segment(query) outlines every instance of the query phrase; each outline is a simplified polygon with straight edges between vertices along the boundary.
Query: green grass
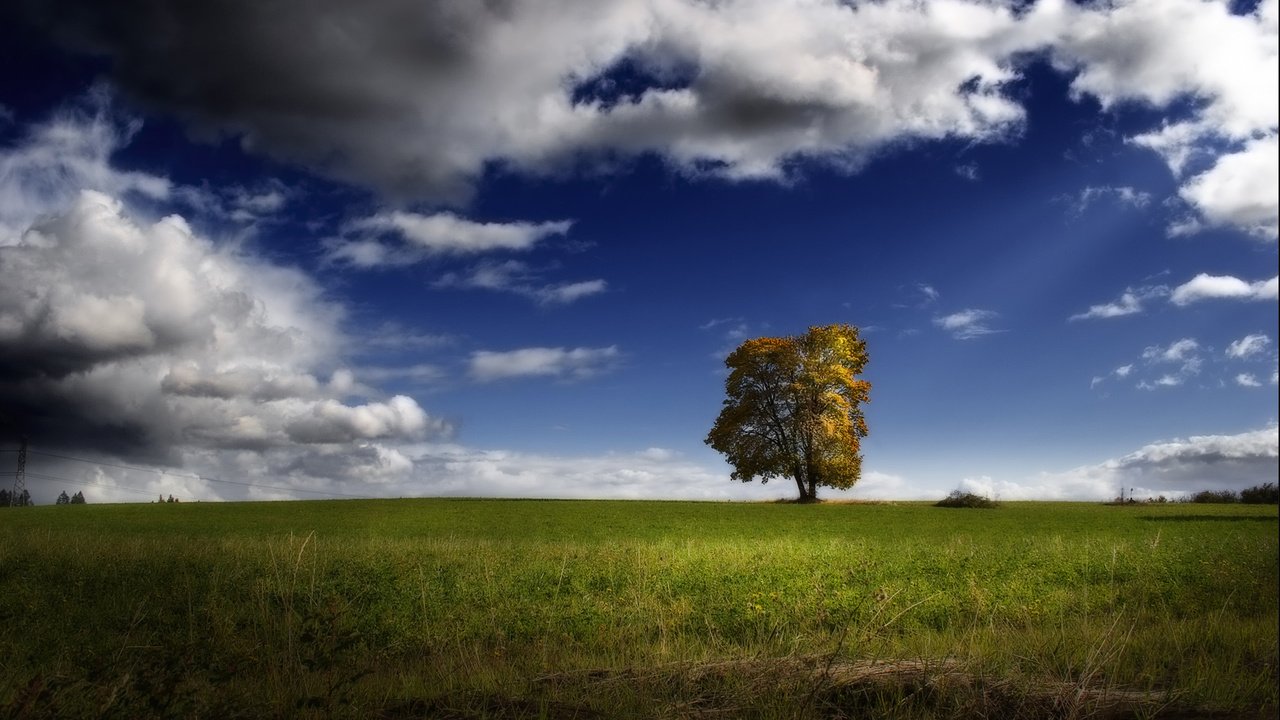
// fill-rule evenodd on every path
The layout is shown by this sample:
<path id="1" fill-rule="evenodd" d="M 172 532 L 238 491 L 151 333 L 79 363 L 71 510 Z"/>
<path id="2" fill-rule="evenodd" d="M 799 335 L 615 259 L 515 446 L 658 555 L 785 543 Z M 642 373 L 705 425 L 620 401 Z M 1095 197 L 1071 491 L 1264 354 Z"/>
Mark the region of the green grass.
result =
<path id="1" fill-rule="evenodd" d="M 1008 503 L 990 512 L 962 512 L 922 504 L 826 505 L 467 500 L 398 500 L 44 507 L 0 510 L 0 716 L 39 717 L 786 717 L 1084 716 L 1112 712 L 1092 689 L 1142 691 L 1129 716 L 1206 711 L 1244 717 L 1272 713 L 1277 705 L 1278 540 L 1276 507 L 1181 505 L 1120 507 L 1061 503 Z M 867 679 L 867 660 L 893 671 L 887 683 Z"/>

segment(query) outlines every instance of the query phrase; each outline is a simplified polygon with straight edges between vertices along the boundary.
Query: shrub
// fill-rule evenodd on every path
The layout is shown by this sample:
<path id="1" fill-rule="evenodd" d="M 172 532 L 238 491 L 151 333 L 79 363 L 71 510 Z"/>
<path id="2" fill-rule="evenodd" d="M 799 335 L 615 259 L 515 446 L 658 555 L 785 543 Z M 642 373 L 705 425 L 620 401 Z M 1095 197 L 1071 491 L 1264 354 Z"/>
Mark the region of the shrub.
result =
<path id="1" fill-rule="evenodd" d="M 1228 490 L 1215 491 L 1205 490 L 1190 496 L 1189 501 L 1193 503 L 1207 503 L 1216 504 L 1237 502 L 1239 499 L 1234 491 Z"/>
<path id="2" fill-rule="evenodd" d="M 1280 504 L 1280 490 L 1275 483 L 1268 482 L 1263 484 L 1248 488 L 1240 492 L 1240 501 L 1244 503 L 1255 504 Z"/>
<path id="3" fill-rule="evenodd" d="M 961 508 L 974 508 L 989 509 L 998 507 L 998 503 L 987 497 L 973 493 L 954 490 L 946 497 L 934 505 L 938 507 Z"/>

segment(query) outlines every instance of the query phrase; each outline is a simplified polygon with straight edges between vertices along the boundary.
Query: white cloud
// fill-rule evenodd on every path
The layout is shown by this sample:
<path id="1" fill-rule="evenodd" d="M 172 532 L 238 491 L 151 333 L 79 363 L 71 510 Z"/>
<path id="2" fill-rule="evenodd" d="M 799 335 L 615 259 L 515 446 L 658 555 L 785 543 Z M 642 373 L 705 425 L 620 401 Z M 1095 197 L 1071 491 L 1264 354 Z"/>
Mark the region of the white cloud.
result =
<path id="1" fill-rule="evenodd" d="M 981 179 L 981 174 L 978 165 L 972 163 L 956 166 L 954 169 L 957 175 L 971 182 L 975 182 Z"/>
<path id="2" fill-rule="evenodd" d="M 45 122 L 30 127 L 14 146 L 0 151 L 0 247 L 18 244 L 23 233 L 40 216 L 61 210 L 74 201 L 83 188 L 118 197 L 134 196 L 156 200 L 168 199 L 175 186 L 166 178 L 141 172 L 121 171 L 111 165 L 109 158 L 141 128 L 140 122 L 130 119 L 120 119 L 111 111 L 109 95 L 102 89 L 96 89 L 79 104 L 64 108 Z"/>
<path id="3" fill-rule="evenodd" d="M 420 383 L 435 383 L 444 380 L 448 374 L 441 368 L 427 363 L 420 363 L 411 365 L 396 367 L 363 367 L 359 369 L 359 375 L 363 380 L 371 382 L 381 382 L 391 380 L 405 380 Z"/>
<path id="4" fill-rule="evenodd" d="M 916 288 L 923 297 L 925 303 L 931 303 L 937 300 L 940 295 L 936 288 L 926 283 L 917 283 Z"/>
<path id="5" fill-rule="evenodd" d="M 1236 299 L 1250 301 L 1275 301 L 1278 296 L 1277 290 L 1279 278 L 1275 277 L 1264 281 L 1248 282 L 1232 276 L 1214 276 L 1202 273 L 1172 291 L 1170 300 L 1176 305 L 1183 306 L 1206 299 Z"/>
<path id="6" fill-rule="evenodd" d="M 429 428 L 436 434 L 447 434 L 449 427 L 441 421 L 429 418 L 413 399 L 407 396 L 397 395 L 385 403 L 378 402 L 352 407 L 333 400 L 325 400 L 313 405 L 308 413 L 289 422 L 285 429 L 290 439 L 302 443 L 348 443 L 359 439 L 363 440 L 418 436 Z"/>
<path id="7" fill-rule="evenodd" d="M 1094 95 L 1107 107 L 1136 99 L 1157 107 L 1166 106 L 1188 95 L 1203 100 L 1195 119 L 1216 124 L 1231 137 L 1246 137 L 1259 130 L 1274 130 L 1277 123 L 1277 75 L 1274 12 L 1275 0 L 1265 0 L 1253 14 L 1234 15 L 1227 3 L 1201 0 L 1133 0 L 1080 8 L 1060 3 L 1040 3 L 1035 9 L 1048 14 L 1061 13 L 1062 23 L 1057 29 L 1061 36 L 1052 49 L 1057 62 L 1080 70 L 1071 82 L 1074 93 Z"/>
<path id="8" fill-rule="evenodd" d="M 1206 226 L 1233 226 L 1259 238 L 1274 241 L 1277 237 L 1277 228 L 1280 218 L 1280 147 L 1274 134 L 1268 137 L 1250 140 L 1238 151 L 1220 156 L 1210 169 L 1189 179 L 1179 191 L 1180 196 L 1198 210 Z M 1181 225 L 1173 234 L 1183 234 L 1199 228 L 1199 223 Z"/>
<path id="9" fill-rule="evenodd" d="M 1168 347 L 1150 346 L 1144 350 L 1142 357 L 1147 360 L 1154 362 L 1175 363 L 1185 362 L 1189 359 L 1194 357 L 1194 353 L 1199 349 L 1199 345 L 1194 339 L 1185 338 L 1171 343 Z"/>
<path id="10" fill-rule="evenodd" d="M 1137 288 L 1127 288 L 1117 301 L 1091 306 L 1087 311 L 1070 316 L 1067 320 L 1074 321 L 1089 319 L 1106 319 L 1138 314 L 1144 311 L 1143 303 L 1147 300 L 1158 297 L 1168 296 L 1170 291 L 1166 286 L 1145 286 Z"/>
<path id="11" fill-rule="evenodd" d="M 1140 380 L 1137 385 L 1140 389 L 1151 390 L 1168 387 L 1178 387 L 1191 378 L 1200 373 L 1204 359 L 1199 355 L 1200 344 L 1192 338 L 1184 338 L 1165 346 L 1150 346 L 1144 349 L 1142 358 L 1148 366 L 1157 370 L 1162 366 L 1175 365 L 1179 367 L 1172 371 L 1163 371 L 1154 381 L 1146 379 Z M 1129 376 L 1130 371 L 1126 371 L 1121 377 Z"/>
<path id="12" fill-rule="evenodd" d="M 1272 427 L 1233 435 L 1210 435 L 1156 442 L 1124 456 L 1059 472 L 1042 472 L 1033 476 L 1012 480 L 980 476 L 963 478 L 957 489 L 1003 500 L 1109 500 L 1119 496 L 1123 487 L 1125 495 L 1141 499 L 1161 495 L 1173 499 L 1202 490 L 1239 489 L 1274 480 L 1277 474 L 1277 429 Z"/>
<path id="13" fill-rule="evenodd" d="M 549 304 L 565 304 L 573 302 L 579 299 L 604 292 L 607 288 L 607 282 L 601 279 L 594 279 L 539 288 L 534 295 L 541 302 Z"/>
<path id="14" fill-rule="evenodd" d="M 135 8 L 128 23 L 107 22 L 108 14 L 65 0 L 34 12 L 95 51 L 113 56 L 116 79 L 132 91 L 200 125 L 242 134 L 246 146 L 348 179 L 373 184 L 399 197 L 461 198 L 487 166 L 537 173 L 557 170 L 585 158 L 655 153 L 686 173 L 735 178 L 782 178 L 792 160 L 813 157 L 847 169 L 880 149 L 911 139 L 1002 139 L 1017 131 L 1024 111 L 1004 88 L 1017 78 L 1015 58 L 1042 45 L 1047 35 L 1001 5 L 961 1 L 919 3 L 902 0 L 853 6 L 831 0 L 799 2 L 652 0 L 608 0 L 586 4 L 556 0 L 503 5 L 439 6 L 397 1 L 368 5 L 285 3 L 266 9 L 256 4 L 217 3 L 207 12 Z M 625 65 L 643 85 L 624 94 L 611 81 Z M 171 43 L 148 41 L 165 30 Z M 235 45 L 235 54 L 204 50 Z"/>
<path id="15" fill-rule="evenodd" d="M 1252 373 L 1240 373 L 1235 376 L 1235 382 L 1239 385 L 1245 387 L 1259 387 L 1262 385 Z"/>
<path id="16" fill-rule="evenodd" d="M 1134 368 L 1134 364 L 1127 364 L 1116 368 L 1105 376 L 1095 376 L 1091 379 L 1090 388 L 1093 389 L 1107 380 L 1111 375 L 1122 379 L 1128 377 L 1132 372 Z"/>
<path id="17" fill-rule="evenodd" d="M 1278 473 L 1277 456 L 1278 437 L 1276 426 L 1234 435 L 1205 435 L 1153 443 L 1125 456 L 1059 473 L 1043 473 L 1031 487 L 1041 492 L 1055 492 L 1060 497 L 1107 499 L 1119 495 L 1119 487 L 1135 488 L 1137 496 L 1160 494 L 1171 495 L 1208 489 L 1239 489 L 1275 479 Z"/>
<path id="18" fill-rule="evenodd" d="M 955 339 L 970 339 L 1002 331 L 990 328 L 990 322 L 999 316 L 997 312 L 979 309 L 966 309 L 949 315 L 935 317 L 933 321 L 935 325 L 951 334 Z"/>
<path id="19" fill-rule="evenodd" d="M 389 350 L 393 351 L 406 350 L 427 350 L 446 346 L 455 342 L 455 338 L 446 334 L 425 332 L 393 322 L 384 322 L 366 331 L 353 341 L 357 349 Z"/>
<path id="20" fill-rule="evenodd" d="M 338 400 L 357 386 L 349 372 L 333 372 L 330 382 L 320 380 L 321 373 L 338 365 L 346 340 L 339 326 L 345 314 L 306 275 L 200 237 L 177 215 L 146 226 L 134 222 L 118 199 L 87 190 L 65 212 L 45 216 L 24 233 L 19 244 L 0 247 L 0 399 L 11 422 L 20 422 L 37 443 L 171 461 L 197 449 L 277 448 L 302 443 L 342 443 L 361 438 L 413 438 L 448 431 L 446 424 L 427 416 L 410 397 L 350 407 Z"/>
<path id="21" fill-rule="evenodd" d="M 607 371 L 620 360 L 621 354 L 616 346 L 595 348 L 582 347 L 569 349 L 558 347 L 534 347 L 508 351 L 477 351 L 472 353 L 469 365 L 469 373 L 476 380 L 482 382 L 521 377 L 553 377 L 565 379 L 582 379 Z"/>
<path id="22" fill-rule="evenodd" d="M 1250 334 L 1240 339 L 1232 342 L 1228 346 L 1226 353 L 1228 357 L 1238 359 L 1247 359 L 1264 353 L 1271 342 L 1270 338 L 1264 334 Z"/>
<path id="23" fill-rule="evenodd" d="M 1040 2 L 1030 14 L 1044 16 L 1057 36 L 1050 52 L 1060 68 L 1079 70 L 1071 82 L 1074 94 L 1095 96 L 1105 107 L 1135 101 L 1163 109 L 1189 97 L 1197 103 L 1191 116 L 1133 136 L 1132 142 L 1160 152 L 1176 175 L 1181 175 L 1194 157 L 1207 157 L 1214 161 L 1214 168 L 1185 182 L 1179 194 L 1211 225 L 1226 225 L 1274 239 L 1277 198 L 1276 184 L 1277 72 L 1276 0 L 1264 0 L 1251 15 L 1233 14 L 1227 2 L 1197 0 L 1132 0 L 1082 7 L 1058 2 Z M 1223 141 L 1233 149 L 1222 155 Z M 1193 221 L 1182 230 L 1200 225 Z"/>
<path id="24" fill-rule="evenodd" d="M 853 4 L 834 0 L 665 0 L 535 1 L 512 4 L 424 5 L 409 0 L 320 6 L 300 0 L 261 4 L 220 0 L 189 8 L 133 7 L 127 24 L 86 0 L 53 0 L 26 6 L 38 24 L 110 58 L 115 80 L 156 107 L 166 107 L 198 128 L 239 134 L 246 148 L 299 163 L 334 177 L 380 187 L 390 198 L 460 201 L 489 169 L 536 174 L 616 166 L 615 159 L 654 154 L 687 176 L 789 179 L 805 159 L 853 171 L 875 154 L 919 140 L 1004 141 L 1020 133 L 1026 110 L 1013 87 L 1027 64 L 1047 55 L 1071 80 L 1073 95 L 1096 98 L 1105 108 L 1136 102 L 1161 110 L 1191 101 L 1191 112 L 1129 138 L 1160 153 L 1180 176 L 1194 157 L 1208 157 L 1214 167 L 1186 181 L 1180 194 L 1207 224 L 1229 225 L 1275 238 L 1277 91 L 1276 0 L 1263 0 L 1252 14 L 1235 14 L 1223 0 L 1121 0 L 1087 5 L 1051 0 L 1020 6 L 976 0 L 891 0 Z M 358 239 L 339 256 L 353 262 L 385 261 Z M 1123 188 L 1098 188 L 1131 205 L 1146 202 L 1140 191 Z M 428 246 L 456 251 L 467 242 L 447 239 L 427 228 Z"/>
<path id="25" fill-rule="evenodd" d="M 502 262 L 486 262 L 478 264 L 465 273 L 455 272 L 446 273 L 433 283 L 433 287 L 440 288 L 479 289 L 512 293 L 526 297 L 544 305 L 568 304 L 587 297 L 605 292 L 609 286 L 605 280 L 599 279 L 557 284 L 542 283 L 541 274 L 526 263 L 514 260 Z"/>
<path id="26" fill-rule="evenodd" d="M 1098 202 L 1109 199 L 1113 204 L 1138 208 L 1146 207 L 1150 203 L 1151 197 L 1149 193 L 1137 190 L 1130 186 L 1087 186 L 1075 197 L 1065 196 L 1061 199 L 1066 201 L 1072 215 L 1079 216 L 1084 214 L 1090 206 Z"/>
<path id="27" fill-rule="evenodd" d="M 361 267 L 411 264 L 428 257 L 473 255 L 498 251 L 528 251 L 547 237 L 566 234 L 572 225 L 572 221 L 530 222 L 475 222 L 447 212 L 425 215 L 401 211 L 388 211 L 351 221 L 345 225 L 342 237 L 329 240 L 326 244 L 329 259 Z M 388 235 L 394 236 L 399 242 L 389 243 L 382 238 Z"/>

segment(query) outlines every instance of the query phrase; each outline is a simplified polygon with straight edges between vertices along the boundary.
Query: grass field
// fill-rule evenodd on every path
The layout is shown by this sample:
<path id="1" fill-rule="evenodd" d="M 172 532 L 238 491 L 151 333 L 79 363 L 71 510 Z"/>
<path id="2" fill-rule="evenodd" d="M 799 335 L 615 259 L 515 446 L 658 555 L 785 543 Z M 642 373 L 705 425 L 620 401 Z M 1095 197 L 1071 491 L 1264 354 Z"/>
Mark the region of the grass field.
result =
<path id="1" fill-rule="evenodd" d="M 811 505 L 569 501 L 395 500 L 41 507 L 0 510 L 0 717 L 547 717 L 755 717 L 759 718 L 914 717 L 1274 717 L 1277 706 L 1278 531 L 1276 506 L 1180 505 L 1116 507 L 1061 503 L 1009 503 L 996 510 L 953 510 L 912 503 Z"/>

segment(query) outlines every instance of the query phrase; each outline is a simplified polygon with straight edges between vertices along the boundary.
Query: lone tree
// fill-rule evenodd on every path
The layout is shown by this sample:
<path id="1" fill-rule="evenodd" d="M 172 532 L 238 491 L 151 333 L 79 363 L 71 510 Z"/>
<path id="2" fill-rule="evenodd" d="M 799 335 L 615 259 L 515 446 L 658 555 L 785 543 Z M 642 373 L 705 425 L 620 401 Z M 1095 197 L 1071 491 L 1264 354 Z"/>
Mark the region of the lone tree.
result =
<path id="1" fill-rule="evenodd" d="M 860 440 L 868 434 L 861 404 L 869 401 L 870 383 L 856 379 L 868 361 L 866 347 L 853 326 L 837 324 L 810 328 L 805 335 L 757 338 L 745 341 L 725 359 L 729 372 L 723 409 L 704 442 L 725 455 L 734 469 L 732 479 L 748 482 L 759 477 L 764 484 L 774 477 L 792 477 L 796 483 L 801 503 L 816 501 L 818 487 L 849 489 L 859 480 L 861 471 Z"/>

